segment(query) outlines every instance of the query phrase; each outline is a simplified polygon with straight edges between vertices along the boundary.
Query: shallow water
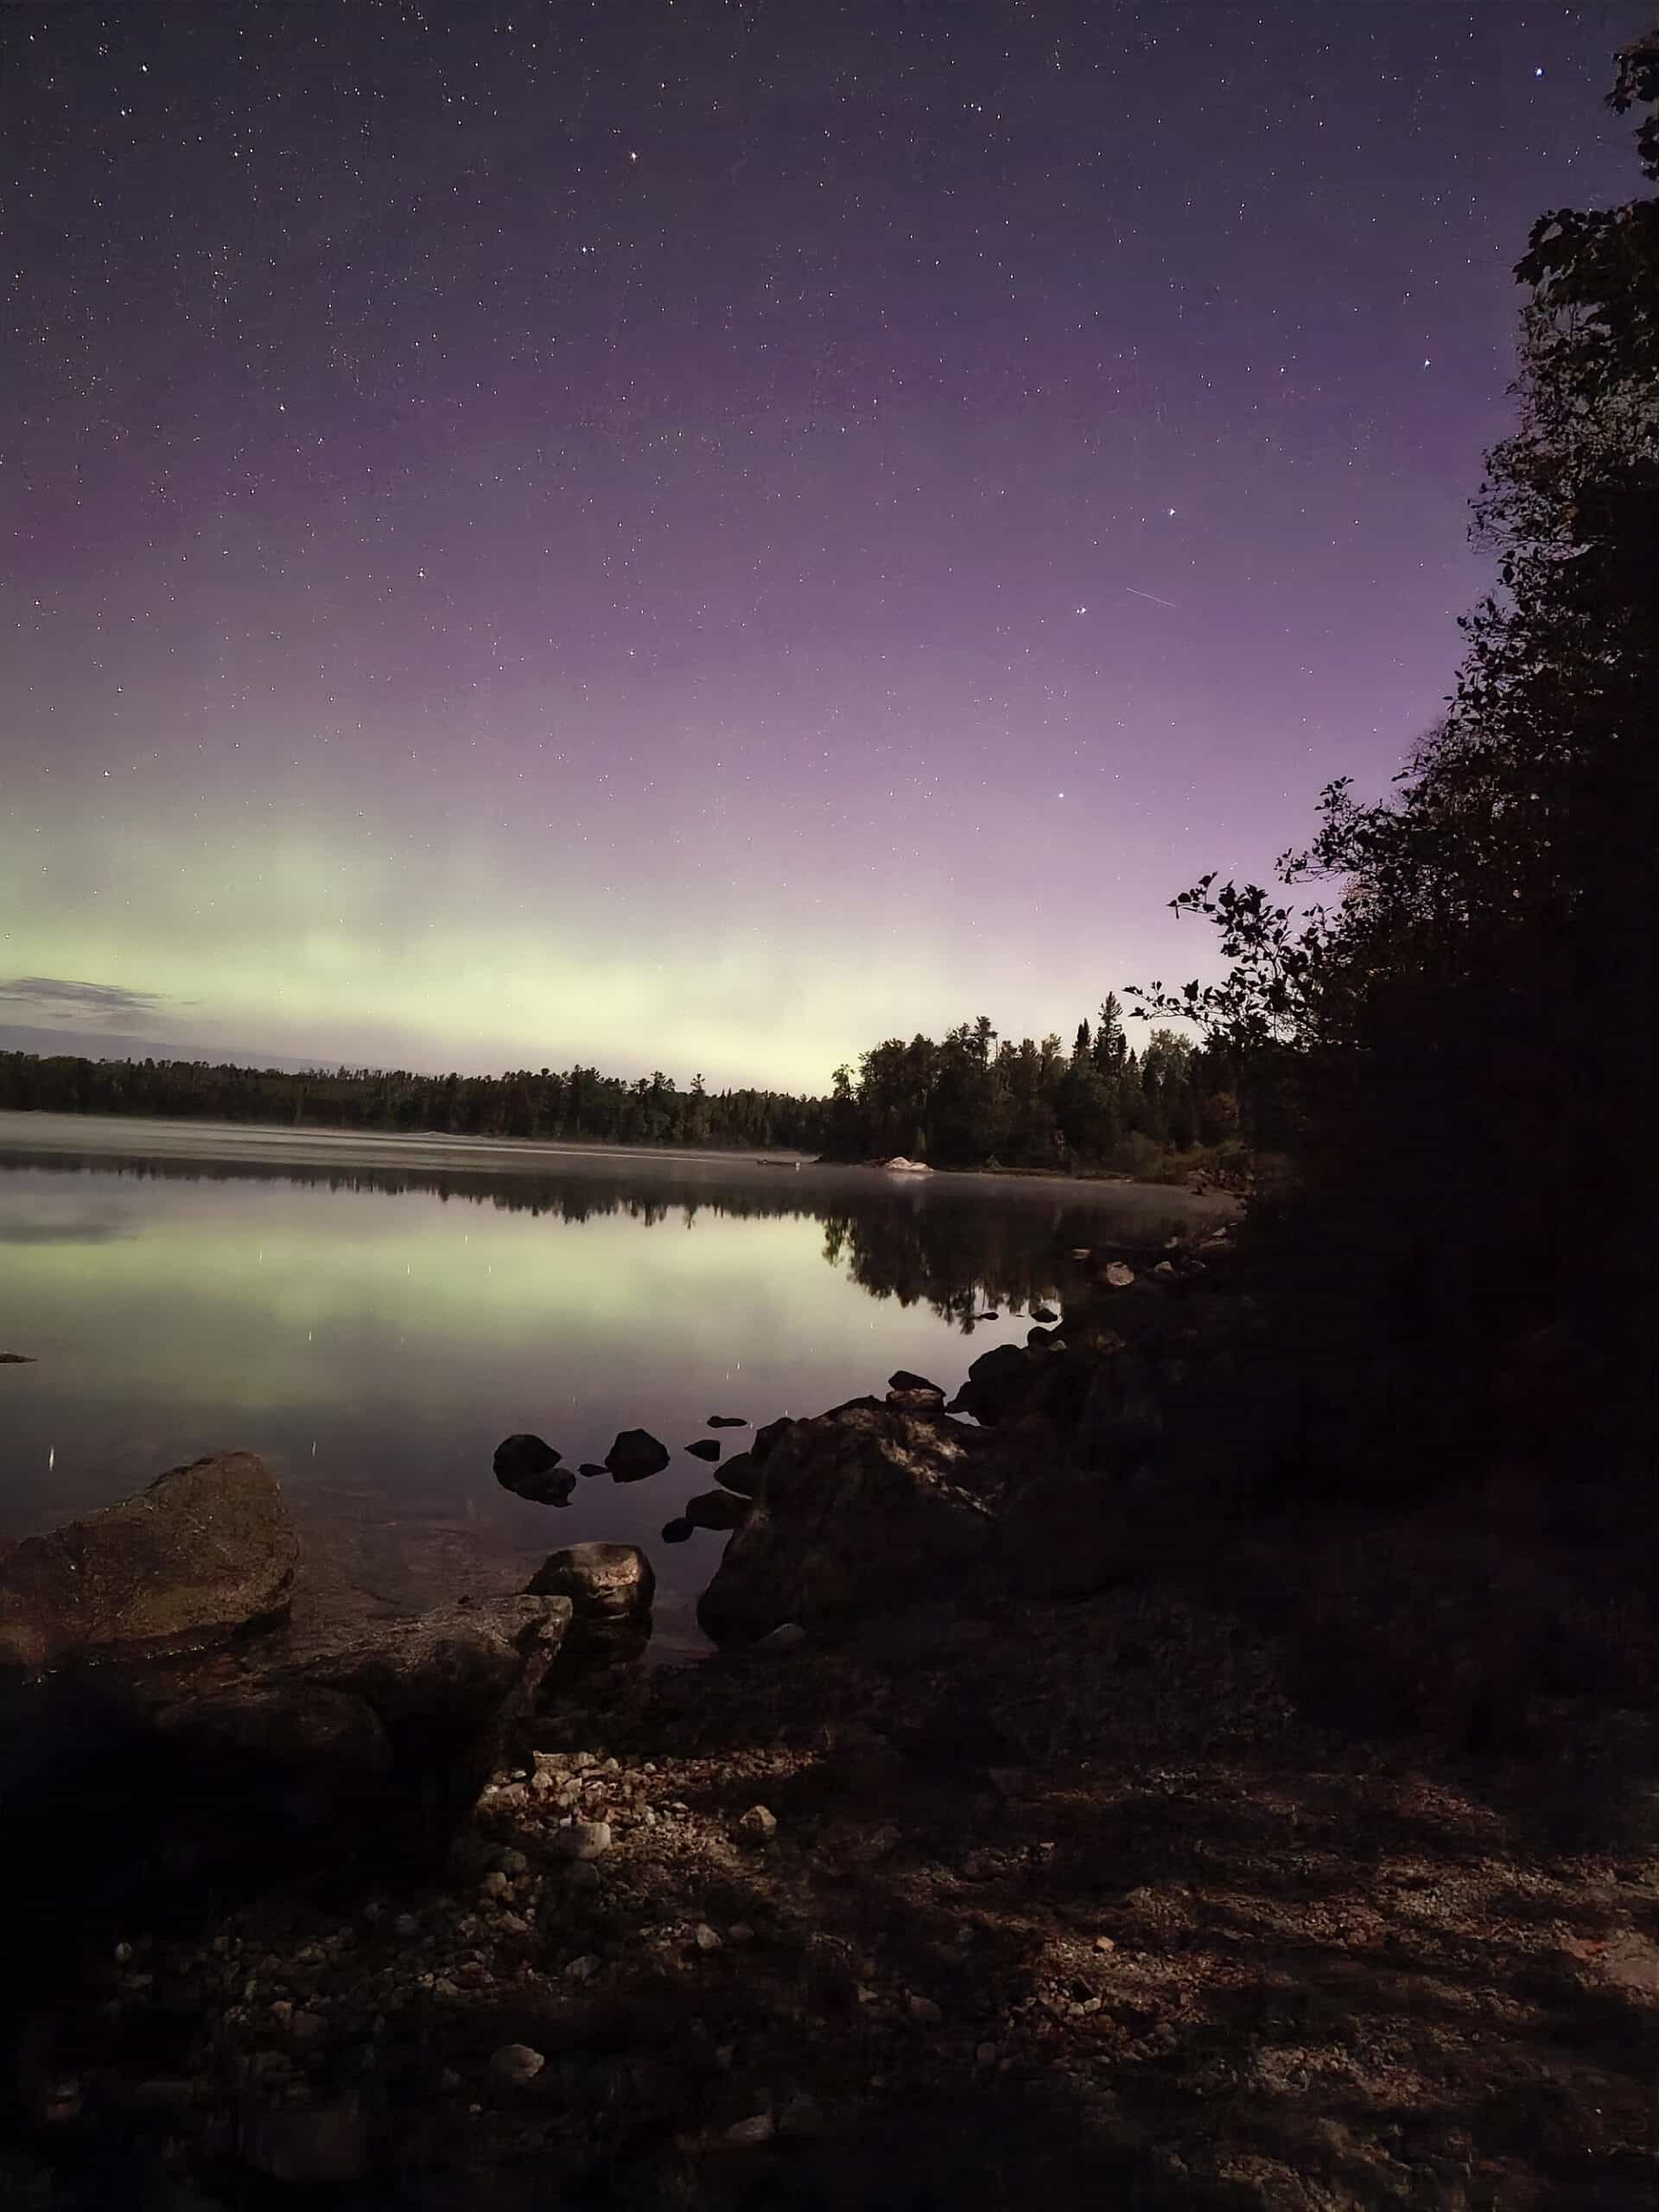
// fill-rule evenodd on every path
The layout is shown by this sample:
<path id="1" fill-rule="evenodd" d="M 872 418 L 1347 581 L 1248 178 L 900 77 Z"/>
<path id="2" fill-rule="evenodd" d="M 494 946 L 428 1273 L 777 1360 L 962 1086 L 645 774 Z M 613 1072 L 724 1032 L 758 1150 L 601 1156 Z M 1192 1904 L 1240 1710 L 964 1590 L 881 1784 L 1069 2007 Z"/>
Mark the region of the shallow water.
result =
<path id="1" fill-rule="evenodd" d="M 35 1364 L 0 1366 L 0 1534 L 19 1535 L 114 1500 L 164 1468 L 222 1448 L 256 1450 L 282 1478 L 308 1540 L 307 1604 L 337 1613 L 440 1603 L 465 1591 L 512 1589 L 555 1547 L 594 1536 L 643 1543 L 659 1575 L 658 1641 L 666 1650 L 697 1645 L 690 1611 L 725 1540 L 708 1533 L 665 1547 L 658 1532 L 714 1476 L 682 1447 L 713 1433 L 728 1456 L 745 1447 L 745 1430 L 709 1431 L 708 1416 L 816 1413 L 912 1367 L 954 1391 L 971 1359 L 996 1342 L 1025 1340 L 1027 1304 L 1064 1295 L 1077 1245 L 1160 1237 L 1216 1209 L 1177 1191 L 949 1175 L 919 1179 L 732 1159 L 353 1137 L 0 1114 L 0 1351 L 31 1355 Z M 563 1510 L 528 1503 L 501 1490 L 490 1471 L 494 1445 L 521 1428 L 543 1435 L 570 1465 L 601 1459 L 618 1429 L 637 1425 L 659 1436 L 675 1456 L 663 1474 L 634 1485 L 583 1478 Z"/>

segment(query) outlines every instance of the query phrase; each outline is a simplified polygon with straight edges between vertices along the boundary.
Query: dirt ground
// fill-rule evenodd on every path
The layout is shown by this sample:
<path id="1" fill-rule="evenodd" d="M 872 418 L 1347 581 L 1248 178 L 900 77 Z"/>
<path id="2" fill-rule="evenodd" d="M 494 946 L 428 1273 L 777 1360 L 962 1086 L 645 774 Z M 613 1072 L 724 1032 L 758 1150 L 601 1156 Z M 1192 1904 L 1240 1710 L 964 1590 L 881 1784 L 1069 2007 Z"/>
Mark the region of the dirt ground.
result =
<path id="1" fill-rule="evenodd" d="M 1659 2203 L 1659 1823 L 1651 1816 L 1649 1716 L 1562 1675 L 1494 1732 L 1474 1692 L 1433 1738 L 1335 1726 L 1370 1686 L 1317 1681 L 1306 1637 L 1220 1599 L 1213 1580 L 1039 1604 L 987 1591 L 869 1626 L 849 1642 L 758 1650 L 585 1690 L 487 1790 L 444 1887 L 407 1895 L 354 1880 L 214 1916 L 188 1942 L 136 1928 L 101 1965 L 94 2001 L 35 2053 L 35 2140 L 0 2172 L 0 2203 L 149 2205 L 181 2212 L 293 2202 L 511 2212 L 537 2206 L 963 2208 L 1046 2205 L 1611 2212 Z M 1288 1539 L 1275 1556 L 1282 1577 L 1317 1580 L 1305 1548 Z"/>

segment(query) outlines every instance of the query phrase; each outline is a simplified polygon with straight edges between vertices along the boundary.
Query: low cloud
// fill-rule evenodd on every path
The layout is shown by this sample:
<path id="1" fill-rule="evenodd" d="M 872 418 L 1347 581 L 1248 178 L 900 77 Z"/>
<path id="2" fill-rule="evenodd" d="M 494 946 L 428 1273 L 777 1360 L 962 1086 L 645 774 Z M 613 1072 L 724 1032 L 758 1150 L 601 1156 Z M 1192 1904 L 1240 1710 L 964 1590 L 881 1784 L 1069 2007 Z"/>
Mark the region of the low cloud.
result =
<path id="1" fill-rule="evenodd" d="M 45 1020 L 96 1026 L 112 1020 L 143 1022 L 156 1014 L 168 1002 L 163 995 L 86 982 L 42 976 L 19 976 L 0 980 L 0 1006 L 24 1006 Z"/>

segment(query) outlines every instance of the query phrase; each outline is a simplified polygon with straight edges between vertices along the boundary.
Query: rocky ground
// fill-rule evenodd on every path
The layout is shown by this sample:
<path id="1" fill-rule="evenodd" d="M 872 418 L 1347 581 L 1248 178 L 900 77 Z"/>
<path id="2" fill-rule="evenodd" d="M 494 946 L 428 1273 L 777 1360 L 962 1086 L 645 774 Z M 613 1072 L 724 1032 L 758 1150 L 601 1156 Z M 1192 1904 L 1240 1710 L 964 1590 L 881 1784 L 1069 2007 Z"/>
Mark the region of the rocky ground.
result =
<path id="1" fill-rule="evenodd" d="M 559 1689 L 514 1739 L 434 1881 L 345 1863 L 243 1903 L 106 1931 L 85 1988 L 35 2022 L 22 2061 L 23 2126 L 0 2169 L 0 2204 L 243 2208 L 291 2201 L 426 2208 L 1004 2207 L 1027 2193 L 1051 2205 L 1611 2212 L 1659 2204 L 1659 1825 L 1654 1818 L 1653 1622 L 1630 1580 L 1484 1521 L 1205 1522 L 1176 1542 L 1168 1511 L 1126 1574 L 1070 1576 L 1039 1546 L 1011 1578 L 995 1547 L 944 1592 L 652 1675 L 620 1665 Z M 1196 1368 L 1237 1357 L 1226 1330 L 1172 1351 L 1193 1309 L 1145 1304 L 1145 1368 L 1096 1408 L 1098 1435 L 1180 1434 L 1179 1392 Z M 1054 1338 L 1034 1348 L 1046 1403 L 1001 1408 L 1077 1483 L 1090 1399 Z M 1007 1454 L 985 1446 L 981 1498 L 1007 1481 Z M 1153 1422 L 1140 1386 L 1156 1370 L 1168 1418 Z M 1186 1472 L 1208 1480 L 1195 1432 Z"/>

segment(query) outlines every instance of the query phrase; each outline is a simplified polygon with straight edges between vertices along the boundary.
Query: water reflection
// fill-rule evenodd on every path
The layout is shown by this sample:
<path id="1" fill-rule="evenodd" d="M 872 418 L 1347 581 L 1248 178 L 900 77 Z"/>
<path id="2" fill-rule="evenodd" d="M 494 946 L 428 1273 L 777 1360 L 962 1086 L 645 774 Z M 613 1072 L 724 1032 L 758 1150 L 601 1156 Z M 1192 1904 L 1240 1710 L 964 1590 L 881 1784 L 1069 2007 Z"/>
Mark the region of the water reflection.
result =
<path id="1" fill-rule="evenodd" d="M 602 1155 L 558 1174 L 515 1174 L 245 1160 L 122 1159 L 95 1152 L 7 1150 L 0 1144 L 0 1168 L 99 1179 L 100 1183 L 270 1185 L 274 1181 L 340 1194 L 417 1194 L 571 1225 L 618 1217 L 645 1227 L 713 1220 L 810 1219 L 823 1224 L 822 1258 L 876 1297 L 920 1305 L 971 1335 L 985 1306 L 1023 1306 L 1053 1293 L 1071 1249 L 1107 1237 L 1156 1245 L 1192 1223 L 1196 1211 L 1185 1192 L 1119 1185 L 959 1178 L 901 1183 L 855 1169 L 818 1167 L 810 1174 L 734 1179 L 756 1163 L 715 1157 L 690 1169 L 674 1160 L 646 1158 L 620 1167 Z M 122 1219 L 106 1212 L 31 1221 L 10 1205 L 0 1213 L 0 1243 L 105 1242 L 132 1233 Z"/>
<path id="2" fill-rule="evenodd" d="M 645 1543 L 657 1563 L 671 1634 L 713 1568 L 720 1537 L 664 1548 L 658 1531 L 711 1477 L 684 1446 L 708 1435 L 709 1415 L 817 1412 L 909 1366 L 953 1389 L 980 1349 L 1024 1336 L 1023 1307 L 1065 1289 L 1070 1248 L 1128 1233 L 1158 1238 L 1191 1206 L 1179 1194 L 939 1179 L 920 1185 L 830 1168 L 778 1174 L 745 1162 L 582 1158 L 537 1173 L 277 1159 L 116 1156 L 86 1148 L 8 1149 L 0 1128 L 0 1348 L 35 1356 L 35 1365 L 0 1369 L 0 1533 L 20 1533 L 110 1501 L 168 1465 L 232 1446 L 257 1450 L 283 1478 L 308 1535 L 313 1586 L 358 1606 L 435 1603 L 466 1590 L 512 1588 L 556 1545 L 593 1536 Z M 645 1427 L 671 1448 L 671 1467 L 637 1486 L 583 1480 L 563 1510 L 503 1491 L 490 1470 L 496 1443 L 518 1430 L 544 1435 L 571 1465 L 601 1459 L 618 1430 Z"/>

